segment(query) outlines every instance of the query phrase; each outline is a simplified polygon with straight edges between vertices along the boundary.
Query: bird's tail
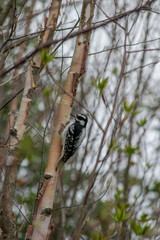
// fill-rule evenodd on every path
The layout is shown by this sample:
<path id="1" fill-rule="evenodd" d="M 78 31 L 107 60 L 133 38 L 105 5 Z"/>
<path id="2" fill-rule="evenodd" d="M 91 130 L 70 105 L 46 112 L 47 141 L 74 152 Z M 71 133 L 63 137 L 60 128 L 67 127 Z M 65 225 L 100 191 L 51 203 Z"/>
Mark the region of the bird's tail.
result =
<path id="1" fill-rule="evenodd" d="M 58 163 L 56 168 L 56 172 L 57 170 L 61 170 L 63 168 L 64 164 L 64 162 L 62 158 L 61 158 Z"/>

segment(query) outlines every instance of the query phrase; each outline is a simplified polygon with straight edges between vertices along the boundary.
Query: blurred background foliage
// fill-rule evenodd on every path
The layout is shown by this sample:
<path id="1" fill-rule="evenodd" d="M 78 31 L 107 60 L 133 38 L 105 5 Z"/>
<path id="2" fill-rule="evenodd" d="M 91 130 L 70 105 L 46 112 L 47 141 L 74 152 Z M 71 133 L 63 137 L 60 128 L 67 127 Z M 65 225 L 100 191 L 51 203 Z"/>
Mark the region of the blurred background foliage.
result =
<path id="1" fill-rule="evenodd" d="M 58 183 L 55 202 L 53 208 L 54 223 L 50 239 L 71 239 L 80 215 L 83 203 L 89 183 L 96 177 L 92 188 L 87 197 L 87 203 L 84 217 L 84 223 L 81 227 L 81 239 L 102 240 L 113 239 L 118 240 L 159 239 L 160 233 L 159 225 L 160 221 L 160 172 L 160 113 L 159 109 L 160 97 L 159 62 L 160 40 L 160 12 L 158 1 L 154 1 L 152 11 L 144 11 L 132 14 L 126 17 L 102 27 L 92 32 L 91 46 L 85 75 L 80 82 L 76 98 L 85 108 L 81 106 L 75 101 L 72 114 L 80 112 L 86 113 L 86 107 L 90 112 L 86 138 L 79 150 L 71 160 L 65 165 L 65 169 L 61 172 Z M 18 145 L 18 156 L 21 161 L 17 178 L 14 206 L 14 212 L 16 216 L 18 240 L 24 239 L 27 227 L 32 218 L 40 175 L 43 171 L 46 165 L 50 140 L 55 116 L 62 91 L 56 83 L 63 87 L 72 58 L 76 38 L 63 42 L 53 56 L 52 51 L 57 45 L 53 45 L 48 56 L 44 49 L 41 53 L 42 61 L 47 64 L 55 79 L 54 83 L 44 67 L 40 74 L 40 78 L 36 81 L 36 90 L 32 96 L 32 101 L 27 123 L 27 130 L 23 140 Z M 2 49 L 1 62 L 1 69 L 15 64 L 22 50 L 22 57 L 35 48 L 39 40 L 40 33 L 44 28 L 43 22 L 48 13 L 50 2 L 38 0 L 32 1 L 2 1 L 0 8 L 1 15 L 0 20 L 1 25 L 0 40 L 1 45 L 7 41 Z M 2 191 L 2 184 L 4 176 L 4 168 L 7 151 L 10 125 L 10 118 L 12 114 L 16 117 L 22 97 L 22 92 L 17 97 L 0 111 L 0 130 L 1 134 L 0 139 L 1 150 L 0 154 L 1 170 L 1 178 L 0 191 Z M 80 16 L 82 1 L 63 1 L 54 39 L 63 38 L 73 27 Z M 117 14 L 133 9 L 144 1 L 139 0 L 133 1 L 125 0 L 115 1 L 97 0 L 94 19 L 95 25 Z M 11 98 L 20 89 L 24 86 L 24 78 L 27 64 L 27 60 L 24 64 L 4 76 L 0 84 L 1 106 Z M 15 28 L 10 36 L 13 19 L 13 11 L 17 12 Z M 104 130 L 103 132 L 96 123 L 95 118 Z M 12 106 L 14 100 L 16 104 L 16 109 Z M 104 137 L 104 143 L 100 145 Z M 43 158 L 43 166 L 40 165 Z"/>

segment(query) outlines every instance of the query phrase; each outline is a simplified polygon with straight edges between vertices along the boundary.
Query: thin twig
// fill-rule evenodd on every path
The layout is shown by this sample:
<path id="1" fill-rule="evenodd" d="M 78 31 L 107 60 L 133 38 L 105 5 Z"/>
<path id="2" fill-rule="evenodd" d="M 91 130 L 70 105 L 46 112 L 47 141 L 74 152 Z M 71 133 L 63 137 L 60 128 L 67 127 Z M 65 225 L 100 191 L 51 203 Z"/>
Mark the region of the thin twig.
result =
<path id="1" fill-rule="evenodd" d="M 26 223 L 27 221 L 30 225 L 31 223 L 28 218 L 24 215 L 22 211 L 13 199 L 13 203 L 17 208 L 22 215 L 26 221 Z"/>
<path id="2" fill-rule="evenodd" d="M 83 203 L 77 204 L 70 206 L 66 207 L 68 206 L 64 206 L 59 208 L 53 209 L 53 211 L 57 211 L 66 208 L 64 209 L 68 209 L 78 207 L 84 205 L 89 206 L 93 205 L 97 203 L 104 197 L 108 190 L 110 186 L 112 180 L 111 177 L 108 181 L 108 185 L 106 189 L 100 198 L 99 198 L 95 201 L 91 203 L 84 203 L 86 204 Z"/>
<path id="3" fill-rule="evenodd" d="M 99 128 L 100 128 L 102 132 L 104 132 L 103 128 L 101 126 L 98 122 L 97 120 L 91 112 L 80 102 L 74 97 L 70 95 L 70 94 L 66 92 L 64 88 L 55 80 L 50 71 L 48 67 L 47 68 L 46 67 L 47 71 L 51 78 L 60 89 L 66 94 L 70 97 L 76 102 L 83 108 L 87 111 L 86 112 L 90 114 L 97 124 Z"/>
<path id="4" fill-rule="evenodd" d="M 0 77 L 2 77 L 11 71 L 15 68 L 21 65 L 27 60 L 29 59 L 39 51 L 44 48 L 48 48 L 49 47 L 53 44 L 55 44 L 62 41 L 65 41 L 74 37 L 78 35 L 86 33 L 90 31 L 95 30 L 101 27 L 105 26 L 110 23 L 116 21 L 132 14 L 136 12 L 146 11 L 150 11 L 151 9 L 149 5 L 148 7 L 148 3 L 145 3 L 145 4 L 123 13 L 117 14 L 116 16 L 112 17 L 108 20 L 108 19 L 103 22 L 100 24 L 94 25 L 85 29 L 78 31 L 75 32 L 66 37 L 55 40 L 48 41 L 37 46 L 37 48 L 36 48 L 25 56 L 19 61 L 15 64 L 5 69 L 0 73 Z"/>
<path id="5" fill-rule="evenodd" d="M 158 59 L 154 61 L 143 65 L 132 69 L 125 72 L 124 71 L 124 75 L 128 74 L 139 69 L 141 69 L 147 67 L 151 65 L 154 65 L 160 62 L 160 59 Z"/>
<path id="6" fill-rule="evenodd" d="M 37 191 L 36 198 L 33 210 L 33 214 L 34 216 L 36 211 L 37 205 L 37 201 L 41 185 L 42 181 L 43 173 L 44 159 L 44 155 L 45 139 L 46 133 L 49 123 L 50 120 L 53 112 L 53 105 L 52 108 L 51 108 L 49 116 L 45 127 L 44 130 L 42 138 L 43 139 L 42 144 L 42 154 L 40 166 L 40 171 L 39 180 L 38 187 Z"/>
<path id="7" fill-rule="evenodd" d="M 0 110 L 1 110 L 5 107 L 16 97 L 18 96 L 16 95 L 18 95 L 23 91 L 24 87 L 22 88 L 8 100 L 6 101 L 8 102 L 6 102 L 0 106 Z"/>

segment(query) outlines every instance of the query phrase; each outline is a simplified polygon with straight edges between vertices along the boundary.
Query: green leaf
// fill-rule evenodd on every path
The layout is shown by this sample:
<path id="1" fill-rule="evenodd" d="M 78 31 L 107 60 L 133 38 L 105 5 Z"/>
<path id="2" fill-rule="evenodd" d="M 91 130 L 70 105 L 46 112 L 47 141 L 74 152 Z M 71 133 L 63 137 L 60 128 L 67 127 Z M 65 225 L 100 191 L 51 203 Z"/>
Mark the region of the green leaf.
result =
<path id="1" fill-rule="evenodd" d="M 139 223 L 139 222 L 134 219 L 130 221 L 130 226 L 131 228 L 137 236 L 145 235 L 150 229 L 150 225 L 143 225 Z"/>
<path id="2" fill-rule="evenodd" d="M 46 65 L 51 61 L 53 60 L 56 55 L 57 52 L 53 52 L 55 53 L 49 55 L 48 52 L 48 50 L 46 49 L 42 49 L 40 53 L 43 63 Z"/>
<path id="3" fill-rule="evenodd" d="M 91 240 L 104 240 L 104 238 L 102 234 L 100 232 L 96 231 L 94 232 L 93 232 L 91 236 Z"/>
<path id="4" fill-rule="evenodd" d="M 94 77 L 91 77 L 91 81 L 93 85 L 97 88 L 97 83 Z"/>
<path id="5" fill-rule="evenodd" d="M 131 186 L 136 185 L 138 185 L 140 181 L 139 179 L 135 177 L 136 178 L 129 178 L 129 180 L 128 181 Z"/>
<path id="6" fill-rule="evenodd" d="M 146 165 L 149 170 L 152 166 L 152 163 L 151 165 L 148 161 L 146 164 Z"/>
<path id="7" fill-rule="evenodd" d="M 148 214 L 143 213 L 141 216 L 140 222 L 141 221 L 142 222 L 146 222 L 151 220 L 151 218 L 148 218 Z"/>
<path id="8" fill-rule="evenodd" d="M 119 147 L 119 143 L 117 143 L 117 139 L 112 139 L 112 141 L 108 143 L 108 148 L 111 149 L 112 149 L 112 151 L 117 149 Z"/>
<path id="9" fill-rule="evenodd" d="M 101 95 L 103 94 L 104 89 L 107 85 L 108 81 L 108 77 L 102 80 L 101 81 L 99 76 L 96 81 L 95 78 L 92 77 L 91 80 L 93 85 L 99 90 Z"/>
<path id="10" fill-rule="evenodd" d="M 139 121 L 136 122 L 139 127 L 141 127 L 145 125 L 147 121 L 145 117 L 144 119 L 142 119 L 138 122 Z"/>
<path id="11" fill-rule="evenodd" d="M 142 110 L 138 109 L 137 110 L 133 110 L 131 113 L 132 116 L 134 116 L 142 112 Z"/>
<path id="12" fill-rule="evenodd" d="M 159 193 L 160 191 L 160 182 L 156 181 L 154 181 L 154 187 L 153 185 L 152 191 Z"/>
<path id="13" fill-rule="evenodd" d="M 131 112 L 135 106 L 136 102 L 137 101 L 133 101 L 129 106 L 126 100 L 124 100 L 123 105 L 124 103 L 124 108 L 126 112 Z"/>
<path id="14" fill-rule="evenodd" d="M 127 145 L 124 151 L 126 152 L 124 153 L 127 153 L 129 155 L 135 154 L 138 149 L 139 151 L 139 149 L 138 145 L 137 147 L 132 147 L 129 145 Z"/>
<path id="15" fill-rule="evenodd" d="M 119 222 L 119 221 L 116 215 L 115 215 L 111 213 L 110 214 L 112 218 L 116 223 Z"/>
<path id="16" fill-rule="evenodd" d="M 117 202 L 122 201 L 120 200 L 124 200 L 124 194 L 123 193 L 124 191 L 118 188 L 116 188 L 116 192 L 114 196 Z"/>
<path id="17" fill-rule="evenodd" d="M 43 92 L 43 94 L 46 98 L 47 97 L 52 93 L 52 90 L 48 88 L 45 88 Z"/>
<path id="18" fill-rule="evenodd" d="M 113 74 L 116 75 L 117 75 L 118 71 L 118 68 L 116 66 L 112 71 Z"/>
<path id="19" fill-rule="evenodd" d="M 99 81 L 98 86 L 99 91 L 100 89 L 100 93 L 102 96 L 105 86 L 106 88 L 106 86 L 108 82 L 108 77 L 106 78 L 101 81 Z"/>
<path id="20" fill-rule="evenodd" d="M 112 214 L 111 212 L 111 216 L 113 220 L 117 223 L 126 221 L 128 219 L 129 215 L 127 213 L 126 215 L 126 210 L 125 206 L 120 205 L 116 207 L 115 210 L 116 211 L 115 214 Z"/>

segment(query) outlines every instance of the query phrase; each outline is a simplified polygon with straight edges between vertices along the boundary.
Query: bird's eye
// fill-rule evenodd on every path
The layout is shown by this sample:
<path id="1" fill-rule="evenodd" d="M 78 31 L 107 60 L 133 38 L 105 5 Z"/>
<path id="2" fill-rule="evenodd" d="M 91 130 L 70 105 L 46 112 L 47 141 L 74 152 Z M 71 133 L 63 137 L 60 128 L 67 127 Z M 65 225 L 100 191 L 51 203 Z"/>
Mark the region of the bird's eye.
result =
<path id="1" fill-rule="evenodd" d="M 79 121 L 87 121 L 87 117 L 82 115 L 78 115 L 77 118 Z"/>
<path id="2" fill-rule="evenodd" d="M 85 119 L 82 117 L 78 117 L 78 120 L 80 120 L 84 121 Z"/>

